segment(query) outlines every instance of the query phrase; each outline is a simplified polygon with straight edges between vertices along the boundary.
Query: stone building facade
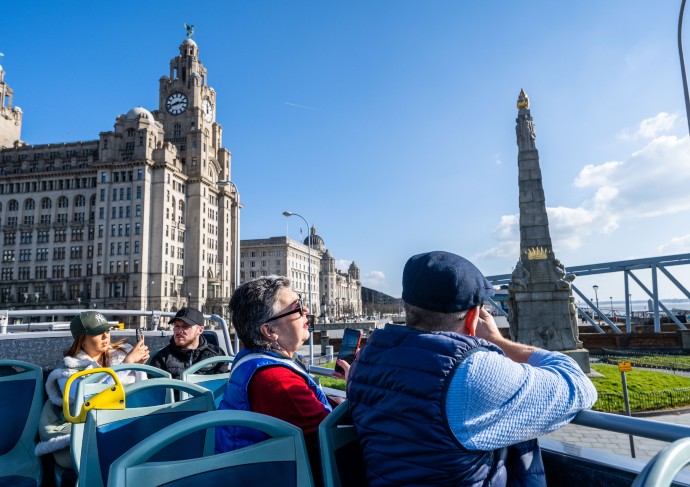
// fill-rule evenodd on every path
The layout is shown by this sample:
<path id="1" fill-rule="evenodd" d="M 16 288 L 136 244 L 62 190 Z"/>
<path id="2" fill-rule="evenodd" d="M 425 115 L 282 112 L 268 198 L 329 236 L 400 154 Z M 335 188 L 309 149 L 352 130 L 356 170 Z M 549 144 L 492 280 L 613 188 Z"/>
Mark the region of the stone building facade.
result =
<path id="1" fill-rule="evenodd" d="M 169 73 L 160 79 L 158 106 L 152 111 L 139 106 L 116 118 L 113 131 L 101 132 L 97 141 L 28 145 L 20 140 L 21 112 L 11 106 L 12 94 L 0 68 L 0 89 L 4 102 L 0 122 L 0 254 L 0 307 L 154 309 L 172 311 L 188 304 L 208 312 L 219 312 L 237 285 L 234 254 L 239 226 L 239 196 L 231 179 L 231 154 L 222 144 L 222 128 L 216 121 L 216 92 L 209 86 L 207 71 L 199 59 L 199 48 L 189 37 L 179 45 L 179 54 L 170 61 Z"/>
<path id="2" fill-rule="evenodd" d="M 362 314 L 362 286 L 359 269 L 355 262 L 351 263 L 346 273 L 337 270 L 334 259 L 326 247 L 322 238 L 316 234 L 316 230 L 313 226 L 310 231 L 310 236 L 301 243 L 287 237 L 272 237 L 264 239 L 247 239 L 241 241 L 240 281 L 245 282 L 259 277 L 273 274 L 289 277 L 295 290 L 302 295 L 305 304 L 309 303 L 309 238 L 311 238 L 311 293 L 312 313 L 318 316 L 326 316 L 333 318 L 344 316 L 358 316 Z"/>

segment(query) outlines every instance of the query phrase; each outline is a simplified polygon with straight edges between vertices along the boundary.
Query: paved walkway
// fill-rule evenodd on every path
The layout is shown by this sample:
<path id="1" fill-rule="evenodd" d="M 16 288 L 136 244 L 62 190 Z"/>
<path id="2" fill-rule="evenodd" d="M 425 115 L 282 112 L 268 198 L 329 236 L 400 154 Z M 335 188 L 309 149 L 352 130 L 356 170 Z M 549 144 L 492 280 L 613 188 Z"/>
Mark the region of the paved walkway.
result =
<path id="1" fill-rule="evenodd" d="M 613 453 L 629 457 L 631 456 L 630 442 L 627 434 L 616 433 L 572 424 L 569 424 L 545 437 L 584 447 L 609 451 Z M 637 459 L 650 459 L 670 443 L 634 436 L 633 440 Z M 683 414 L 673 414 L 643 418 L 646 419 L 685 426 L 690 426 L 690 413 Z"/>

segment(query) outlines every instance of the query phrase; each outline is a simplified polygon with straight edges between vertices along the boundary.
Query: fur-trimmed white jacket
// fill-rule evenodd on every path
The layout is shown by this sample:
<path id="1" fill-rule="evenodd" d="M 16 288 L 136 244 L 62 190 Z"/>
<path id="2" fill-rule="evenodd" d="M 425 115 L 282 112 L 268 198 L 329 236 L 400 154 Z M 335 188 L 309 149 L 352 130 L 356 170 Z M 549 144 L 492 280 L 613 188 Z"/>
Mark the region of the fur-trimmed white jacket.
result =
<path id="1" fill-rule="evenodd" d="M 101 367 L 100 365 L 81 350 L 76 356 L 65 356 L 63 360 L 64 368 L 56 368 L 48 376 L 45 387 L 48 398 L 43 408 L 39 424 L 39 431 L 40 441 L 34 450 L 37 456 L 48 454 L 70 446 L 70 438 L 71 424 L 65 420 L 62 410 L 63 389 L 69 377 L 78 372 L 88 369 Z M 110 365 L 121 364 L 133 346 L 124 343 L 122 350 L 114 349 L 109 352 Z M 146 374 L 138 371 L 124 371 L 117 374 L 122 384 L 129 384 L 146 378 Z M 78 380 L 72 386 L 70 392 L 76 392 Z M 112 382 L 112 378 L 108 377 L 102 382 Z M 70 403 L 74 400 L 72 396 Z"/>

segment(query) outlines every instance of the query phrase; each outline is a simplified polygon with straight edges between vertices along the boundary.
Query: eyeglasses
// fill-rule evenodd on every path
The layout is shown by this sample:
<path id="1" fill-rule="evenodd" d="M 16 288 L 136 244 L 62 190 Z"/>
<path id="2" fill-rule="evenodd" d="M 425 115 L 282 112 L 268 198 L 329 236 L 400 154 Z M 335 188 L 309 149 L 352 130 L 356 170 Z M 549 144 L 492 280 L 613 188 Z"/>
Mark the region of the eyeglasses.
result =
<path id="1" fill-rule="evenodd" d="M 265 322 L 267 323 L 273 321 L 292 314 L 298 312 L 300 313 L 300 316 L 303 316 L 303 303 L 301 295 L 298 295 L 298 301 L 297 299 L 298 307 L 289 311 L 272 317 Z"/>

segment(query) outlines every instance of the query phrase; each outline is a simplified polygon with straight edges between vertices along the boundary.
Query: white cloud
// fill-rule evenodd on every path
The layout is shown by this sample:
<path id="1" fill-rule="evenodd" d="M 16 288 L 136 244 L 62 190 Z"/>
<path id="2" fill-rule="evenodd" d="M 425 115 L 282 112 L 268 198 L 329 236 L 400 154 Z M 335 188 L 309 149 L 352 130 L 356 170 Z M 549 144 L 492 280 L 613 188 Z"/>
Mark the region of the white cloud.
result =
<path id="1" fill-rule="evenodd" d="M 341 259 L 336 259 L 335 262 L 336 269 L 340 271 L 341 272 L 347 272 L 352 262 L 351 260 Z"/>
<path id="2" fill-rule="evenodd" d="M 374 289 L 380 289 L 385 287 L 386 281 L 386 277 L 383 271 L 371 271 L 362 277 L 363 285 L 366 287 Z"/>
<path id="3" fill-rule="evenodd" d="M 664 255 L 669 254 L 682 253 L 686 253 L 690 252 L 690 234 L 678 237 L 673 237 L 669 243 L 659 246 L 658 249 L 659 252 Z"/>
<path id="4" fill-rule="evenodd" d="M 597 166 L 590 164 L 585 166 L 580 172 L 574 182 L 575 186 L 581 188 L 600 186 L 606 184 L 614 177 L 617 170 L 622 164 L 622 162 L 614 161 L 610 161 Z"/>
<path id="5" fill-rule="evenodd" d="M 547 208 L 552 240 L 555 249 L 579 249 L 591 236 L 613 233 L 625 223 L 666 215 L 672 215 L 690 211 L 690 139 L 686 136 L 681 138 L 667 135 L 654 138 L 640 149 L 619 161 L 610 161 L 599 164 L 587 164 L 573 181 L 574 186 L 587 192 L 581 202 L 575 207 L 562 206 Z M 516 256 L 519 243 L 519 226 L 518 215 L 503 215 L 493 233 L 498 241 L 497 245 L 478 257 L 493 258 Z M 671 126 L 676 117 L 661 113 L 656 117 L 643 121 L 640 133 L 653 134 Z M 664 252 L 683 252 L 690 248 L 690 236 L 683 236 L 672 240 L 668 245 L 663 247 Z"/>
<path id="6" fill-rule="evenodd" d="M 654 117 L 646 119 L 641 122 L 637 133 L 635 134 L 639 137 L 650 138 L 656 137 L 660 133 L 666 132 L 672 129 L 678 116 L 677 114 L 669 114 L 665 112 L 661 112 Z"/>
<path id="7" fill-rule="evenodd" d="M 646 139 L 654 138 L 669 131 L 674 127 L 675 123 L 678 118 L 678 114 L 671 114 L 664 112 L 660 112 L 656 116 L 642 120 L 636 132 L 632 133 L 624 131 L 619 135 L 623 139 L 630 140 L 647 138 Z"/>

